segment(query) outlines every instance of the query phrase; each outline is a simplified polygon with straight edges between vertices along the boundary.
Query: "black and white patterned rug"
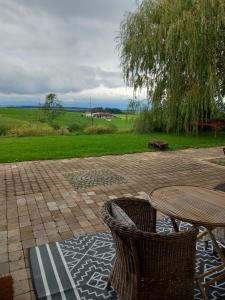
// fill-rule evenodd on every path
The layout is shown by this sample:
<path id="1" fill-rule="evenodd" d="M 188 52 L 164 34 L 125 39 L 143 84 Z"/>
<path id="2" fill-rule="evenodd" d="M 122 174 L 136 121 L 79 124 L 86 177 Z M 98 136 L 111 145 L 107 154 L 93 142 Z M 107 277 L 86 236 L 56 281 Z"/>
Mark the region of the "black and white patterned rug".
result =
<path id="1" fill-rule="evenodd" d="M 118 299 L 115 291 L 111 289 L 107 289 L 107 279 L 111 270 L 115 255 L 114 243 L 110 232 L 105 232 L 94 235 L 81 236 L 72 239 L 36 247 L 29 249 L 29 256 L 33 285 L 38 299 L 59 300 L 57 299 L 74 300 L 114 300 Z M 212 267 L 217 265 L 221 262 L 214 250 L 210 242 L 207 251 L 205 251 L 203 242 L 198 241 L 197 247 L 196 270 L 199 272 L 206 271 Z M 210 300 L 221 299 L 225 299 L 225 281 L 223 280 L 214 284 L 207 289 L 208 297 Z M 167 233 L 172 231 L 172 227 L 169 219 L 158 220 L 157 231 Z M 186 230 L 189 224 L 181 222 L 179 226 L 181 230 Z M 195 290 L 195 299 L 201 299 L 200 293 L 198 289 Z M 212 278 L 212 276 L 208 276 L 208 280 Z"/>

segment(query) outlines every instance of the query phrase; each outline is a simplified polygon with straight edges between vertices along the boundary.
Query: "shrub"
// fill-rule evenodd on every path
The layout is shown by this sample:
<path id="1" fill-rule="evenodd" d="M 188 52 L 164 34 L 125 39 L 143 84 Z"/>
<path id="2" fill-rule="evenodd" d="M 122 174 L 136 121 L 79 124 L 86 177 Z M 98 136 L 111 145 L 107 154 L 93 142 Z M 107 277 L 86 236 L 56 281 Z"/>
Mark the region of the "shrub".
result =
<path id="1" fill-rule="evenodd" d="M 71 132 L 79 131 L 83 129 L 83 126 L 81 124 L 77 123 L 73 123 L 68 126 L 68 131 Z"/>
<path id="2" fill-rule="evenodd" d="M 5 117 L 0 115 L 0 136 L 8 134 L 8 131 L 13 128 L 20 128 L 22 126 L 29 126 L 30 123 L 26 121 L 14 119 L 14 118 Z"/>
<path id="3" fill-rule="evenodd" d="M 64 135 L 69 133 L 67 132 L 69 132 L 67 128 L 61 128 L 57 130 L 54 132 L 54 134 L 59 135 Z"/>
<path id="4" fill-rule="evenodd" d="M 47 125 L 41 124 L 30 124 L 30 126 L 24 126 L 17 128 L 12 128 L 8 130 L 8 134 L 12 136 L 33 136 L 44 135 L 48 135 L 57 134 L 57 131 L 56 131 L 51 127 Z"/>
<path id="5" fill-rule="evenodd" d="M 156 116 L 152 110 L 147 109 L 143 109 L 139 114 L 137 118 L 135 119 L 133 128 L 136 132 L 143 133 L 147 133 L 155 131 L 161 131 L 166 128 L 162 128 L 161 124 L 163 123 L 163 116 Z"/>
<path id="6" fill-rule="evenodd" d="M 52 122 L 54 123 L 51 123 L 52 128 L 55 130 L 59 130 L 61 127 L 58 123 Z"/>
<path id="7" fill-rule="evenodd" d="M 7 131 L 8 130 L 6 126 L 2 125 L 0 125 L 0 136 L 6 135 Z"/>
<path id="8" fill-rule="evenodd" d="M 94 126 L 89 126 L 84 129 L 84 133 L 89 134 L 107 134 L 114 133 L 118 130 L 117 127 L 116 127 L 112 125 L 108 126 L 110 125 L 92 125 Z"/>
<path id="9" fill-rule="evenodd" d="M 146 110 L 141 111 L 136 119 L 134 123 L 134 130 L 140 133 L 147 133 L 152 131 L 154 126 L 153 125 L 152 115 L 151 111 L 150 111 L 146 109 Z"/>

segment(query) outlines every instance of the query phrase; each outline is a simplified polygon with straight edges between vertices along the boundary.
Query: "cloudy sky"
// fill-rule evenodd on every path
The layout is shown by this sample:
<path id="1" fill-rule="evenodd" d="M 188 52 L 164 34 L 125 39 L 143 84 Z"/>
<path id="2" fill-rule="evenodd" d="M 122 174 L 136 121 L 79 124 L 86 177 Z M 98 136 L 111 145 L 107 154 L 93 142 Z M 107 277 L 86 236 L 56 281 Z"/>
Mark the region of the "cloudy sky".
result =
<path id="1" fill-rule="evenodd" d="M 135 9 L 136 0 L 0 0 L 0 105 L 24 104 L 29 105 L 36 104 L 44 99 L 45 95 L 50 92 L 56 92 L 65 105 L 77 106 L 89 102 L 90 95 L 94 104 L 104 103 L 116 106 L 120 103 L 125 104 L 133 95 L 132 90 L 125 87 L 120 69 L 118 53 L 115 48 L 116 44 L 115 39 L 119 30 L 119 26 L 124 14 L 128 11 Z"/>

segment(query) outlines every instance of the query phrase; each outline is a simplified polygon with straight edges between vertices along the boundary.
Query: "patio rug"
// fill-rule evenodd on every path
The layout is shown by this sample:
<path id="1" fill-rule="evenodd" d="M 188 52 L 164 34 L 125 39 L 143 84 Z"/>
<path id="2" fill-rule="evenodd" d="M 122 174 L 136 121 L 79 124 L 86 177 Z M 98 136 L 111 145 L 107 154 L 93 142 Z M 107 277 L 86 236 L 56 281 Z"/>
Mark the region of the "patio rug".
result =
<path id="1" fill-rule="evenodd" d="M 118 299 L 114 289 L 107 289 L 107 279 L 112 267 L 115 255 L 115 249 L 111 234 L 108 232 L 104 232 L 93 235 L 82 236 L 63 241 L 31 248 L 29 250 L 29 258 L 31 270 L 31 275 L 35 291 L 38 299 L 59 300 L 57 299 L 80 300 L 106 300 L 104 299 L 114 300 Z M 197 247 L 196 269 L 201 272 L 219 264 L 220 260 L 214 251 L 210 242 L 206 252 L 204 249 L 204 243 L 198 240 Z M 225 299 L 225 281 L 224 280 L 214 284 L 207 289 L 208 293 L 208 298 L 213 300 L 218 299 Z M 166 233 L 172 231 L 172 227 L 169 219 L 158 220 L 157 231 Z M 181 222 L 179 226 L 181 230 L 186 230 L 189 224 Z M 201 299 L 200 293 L 198 289 L 195 290 L 195 299 Z M 213 278 L 210 275 L 208 279 Z"/>

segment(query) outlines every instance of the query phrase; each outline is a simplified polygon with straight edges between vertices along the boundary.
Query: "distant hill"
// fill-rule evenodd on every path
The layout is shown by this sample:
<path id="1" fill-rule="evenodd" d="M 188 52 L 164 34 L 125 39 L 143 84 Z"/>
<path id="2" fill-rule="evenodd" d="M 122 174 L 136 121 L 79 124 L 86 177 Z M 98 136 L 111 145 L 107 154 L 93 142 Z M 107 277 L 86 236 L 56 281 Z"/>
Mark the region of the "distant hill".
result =
<path id="1" fill-rule="evenodd" d="M 29 109 L 29 108 L 32 109 L 39 108 L 39 106 L 31 105 L 22 105 L 18 106 L 14 105 L 9 105 L 11 106 L 3 106 L 6 108 L 22 108 L 26 109 L 24 108 Z M 88 109 L 90 108 L 82 107 L 62 107 L 67 111 L 78 111 L 82 112 L 90 110 Z"/>
<path id="2" fill-rule="evenodd" d="M 72 107 L 66 106 L 63 107 L 64 110 L 73 112 L 74 111 L 81 112 L 85 112 L 90 111 L 90 110 L 94 112 L 99 111 L 105 111 L 117 114 L 123 113 L 126 110 L 117 109 L 119 108 L 109 107 L 105 108 L 101 107 L 94 107 L 91 109 L 87 107 L 76 107 L 70 106 Z M 32 109 L 38 109 L 39 107 L 40 106 L 30 105 L 22 105 L 18 106 L 14 105 L 9 105 L 11 106 L 3 106 L 6 108 L 15 108 Z"/>

